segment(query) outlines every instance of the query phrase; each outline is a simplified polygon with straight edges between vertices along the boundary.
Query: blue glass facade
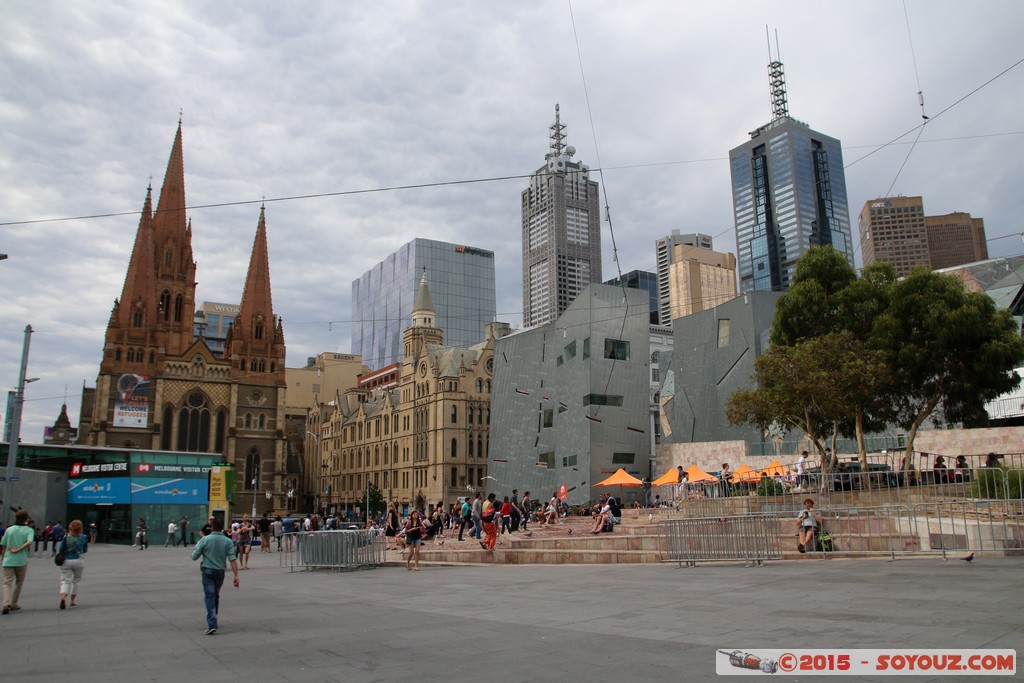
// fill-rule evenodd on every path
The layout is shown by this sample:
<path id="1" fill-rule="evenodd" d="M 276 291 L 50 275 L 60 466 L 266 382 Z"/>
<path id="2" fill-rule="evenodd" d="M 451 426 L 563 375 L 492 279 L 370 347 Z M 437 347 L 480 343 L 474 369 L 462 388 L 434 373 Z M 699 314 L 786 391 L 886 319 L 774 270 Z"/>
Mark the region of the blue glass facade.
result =
<path id="1" fill-rule="evenodd" d="M 650 304 L 650 312 L 649 323 L 655 325 L 659 324 L 659 279 L 657 273 L 635 270 L 618 277 L 608 280 L 604 284 L 619 286 L 624 285 L 629 288 L 647 291 Z"/>
<path id="2" fill-rule="evenodd" d="M 838 140 L 810 129 L 807 125 L 788 117 L 782 117 L 755 131 L 750 141 L 730 151 L 730 162 L 737 240 L 737 256 L 741 294 L 753 291 L 782 291 L 788 288 L 795 270 L 795 262 L 813 245 L 830 245 L 845 255 L 849 263 L 853 265 L 852 241 L 841 146 Z"/>
<path id="3" fill-rule="evenodd" d="M 486 325 L 495 321 L 496 305 L 494 253 L 490 251 L 469 246 L 418 238 L 404 245 L 352 283 L 352 329 L 351 353 L 362 356 L 362 362 L 374 370 L 402 360 L 402 331 L 411 324 L 412 310 L 420 280 L 425 272 L 429 283 L 431 299 L 436 312 L 436 326 L 443 331 L 445 346 L 470 346 L 485 340 Z"/>

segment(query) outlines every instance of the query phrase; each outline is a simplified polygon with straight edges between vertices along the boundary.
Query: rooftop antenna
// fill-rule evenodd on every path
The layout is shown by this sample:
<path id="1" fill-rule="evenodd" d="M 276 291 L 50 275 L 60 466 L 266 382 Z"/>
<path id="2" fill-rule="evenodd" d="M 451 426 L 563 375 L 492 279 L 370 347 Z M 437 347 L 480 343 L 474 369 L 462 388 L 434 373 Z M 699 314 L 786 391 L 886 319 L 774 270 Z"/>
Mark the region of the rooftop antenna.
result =
<path id="1" fill-rule="evenodd" d="M 566 146 L 565 141 L 566 136 L 565 133 L 566 126 L 560 120 L 560 111 L 559 104 L 555 104 L 555 122 L 549 127 L 550 133 L 550 147 L 551 151 L 547 157 L 554 157 L 561 156 L 565 151 Z"/>
<path id="2" fill-rule="evenodd" d="M 768 67 L 773 116 L 773 120 L 789 116 L 784 70 L 779 47 L 778 34 L 776 30 L 776 57 L 772 60 L 770 35 L 766 24 L 766 37 L 768 42 L 769 60 Z"/>

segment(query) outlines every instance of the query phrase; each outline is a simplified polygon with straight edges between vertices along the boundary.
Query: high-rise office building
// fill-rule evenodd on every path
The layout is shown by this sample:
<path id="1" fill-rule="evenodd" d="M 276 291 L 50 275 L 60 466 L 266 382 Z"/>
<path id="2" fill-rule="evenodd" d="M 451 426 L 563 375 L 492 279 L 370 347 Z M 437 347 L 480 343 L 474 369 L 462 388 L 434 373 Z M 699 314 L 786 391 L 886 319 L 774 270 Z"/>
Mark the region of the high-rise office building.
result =
<path id="1" fill-rule="evenodd" d="M 741 292 L 760 291 L 779 291 L 787 289 L 795 270 L 796 261 L 814 245 L 832 246 L 853 265 L 852 242 L 841 145 L 839 140 L 811 129 L 808 125 L 789 116 L 782 62 L 774 60 L 769 65 L 773 110 L 773 120 L 750 133 L 751 140 L 729 151 Z"/>
<path id="2" fill-rule="evenodd" d="M 559 108 L 556 103 L 554 123 L 550 127 L 550 151 L 545 155 L 546 163 L 532 175 L 528 189 L 522 191 L 523 319 L 524 327 L 534 327 L 553 322 L 583 290 L 588 284 L 602 282 L 600 227 L 600 209 L 597 182 L 590 180 L 588 166 L 572 160 L 576 148 L 566 144 L 565 125 L 560 120 Z"/>
<path id="3" fill-rule="evenodd" d="M 858 217 L 858 227 L 861 240 L 862 259 L 865 267 L 878 262 L 886 262 L 893 265 L 898 276 L 905 276 L 917 265 L 930 266 L 923 201 L 921 196 L 896 196 L 898 197 L 878 198 L 866 202 Z"/>
<path id="4" fill-rule="evenodd" d="M 929 257 L 932 269 L 946 268 L 989 259 L 983 218 L 972 218 L 969 213 L 955 212 L 946 215 L 925 217 Z"/>
<path id="5" fill-rule="evenodd" d="M 658 325 L 660 317 L 659 312 L 659 286 L 657 274 L 645 271 L 634 270 L 606 281 L 605 284 L 643 290 L 648 293 L 650 308 L 649 320 L 651 325 Z"/>
<path id="6" fill-rule="evenodd" d="M 708 249 L 681 244 L 674 248 L 673 262 L 670 267 L 671 307 L 671 320 L 676 319 L 718 306 L 736 297 L 736 258 L 734 254 L 719 252 Z"/>
<path id="7" fill-rule="evenodd" d="M 416 238 L 399 248 L 352 283 L 351 353 L 362 357 L 363 363 L 375 371 L 402 359 L 402 333 L 411 317 L 419 283 L 426 272 L 437 315 L 437 326 L 445 330 L 446 345 L 469 346 L 483 341 L 486 336 L 486 326 L 495 321 L 496 305 L 494 253 L 485 249 L 420 238 Z"/>
<path id="8" fill-rule="evenodd" d="M 938 216 L 925 216 L 922 196 L 876 198 L 866 202 L 858 218 L 862 255 L 865 267 L 877 262 L 886 262 L 893 265 L 898 276 L 905 276 L 915 267 L 921 265 L 935 269 L 947 268 L 988 259 L 988 254 L 983 219 L 961 212 Z"/>
<path id="9" fill-rule="evenodd" d="M 194 313 L 194 338 L 204 340 L 211 351 L 219 355 L 223 354 L 228 332 L 240 310 L 239 306 L 235 304 L 219 303 L 206 301 Z"/>
<path id="10" fill-rule="evenodd" d="M 656 254 L 658 281 L 659 311 L 659 320 L 657 324 L 671 327 L 672 315 L 672 309 L 670 275 L 670 267 L 673 261 L 673 250 L 675 246 L 686 245 L 703 248 L 709 250 L 713 248 L 713 240 L 711 236 L 699 233 L 680 234 L 679 230 L 673 230 L 671 234 L 656 241 Z"/>

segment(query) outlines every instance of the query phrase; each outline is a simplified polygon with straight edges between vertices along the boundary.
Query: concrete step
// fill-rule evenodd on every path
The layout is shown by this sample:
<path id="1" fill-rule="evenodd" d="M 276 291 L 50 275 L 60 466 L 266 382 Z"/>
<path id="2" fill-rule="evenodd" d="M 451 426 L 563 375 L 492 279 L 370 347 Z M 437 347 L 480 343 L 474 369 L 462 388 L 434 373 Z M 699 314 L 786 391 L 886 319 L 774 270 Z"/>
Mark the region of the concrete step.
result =
<path id="1" fill-rule="evenodd" d="M 474 550 L 438 550 L 421 551 L 421 561 L 442 564 L 611 564 L 634 563 L 656 563 L 661 561 L 660 552 L 607 549 L 579 550 L 570 551 L 554 549 L 498 549 L 494 551 Z M 388 564 L 398 564 L 397 556 L 389 559 Z"/>
<path id="2" fill-rule="evenodd" d="M 655 535 L 645 535 L 619 534 L 614 533 L 595 535 L 588 534 L 584 536 L 576 535 L 570 537 L 515 539 L 510 542 L 511 549 L 520 550 L 554 550 L 577 551 L 606 550 L 658 551 L 660 547 L 660 538 Z"/>

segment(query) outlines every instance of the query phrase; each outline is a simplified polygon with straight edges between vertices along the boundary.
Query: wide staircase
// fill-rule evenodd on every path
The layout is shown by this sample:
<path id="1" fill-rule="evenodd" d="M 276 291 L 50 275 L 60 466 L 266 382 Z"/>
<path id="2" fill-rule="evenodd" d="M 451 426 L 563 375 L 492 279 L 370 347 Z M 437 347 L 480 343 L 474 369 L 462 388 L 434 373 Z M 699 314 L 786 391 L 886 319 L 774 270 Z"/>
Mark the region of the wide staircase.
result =
<path id="1" fill-rule="evenodd" d="M 558 525 L 539 526 L 531 524 L 529 530 L 499 536 L 499 545 L 492 551 L 482 549 L 479 542 L 466 536 L 460 543 L 456 534 L 446 530 L 444 538 L 429 541 L 421 548 L 421 562 L 435 564 L 588 564 L 655 563 L 666 560 L 659 521 L 681 517 L 680 513 L 669 508 L 655 510 L 623 510 L 623 522 L 610 533 L 591 534 L 592 520 L 588 517 L 570 517 L 561 519 Z M 900 518 L 863 514 L 824 515 L 824 527 L 831 534 L 834 548 L 832 553 L 798 553 L 796 514 L 777 510 L 779 517 L 777 537 L 783 559 L 874 556 L 891 552 L 904 553 L 924 550 L 921 539 L 912 534 Z M 387 556 L 388 564 L 399 565 L 405 560 L 398 550 L 390 550 Z"/>

